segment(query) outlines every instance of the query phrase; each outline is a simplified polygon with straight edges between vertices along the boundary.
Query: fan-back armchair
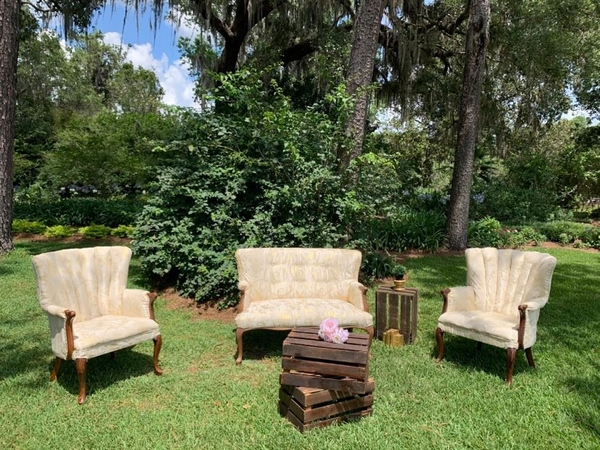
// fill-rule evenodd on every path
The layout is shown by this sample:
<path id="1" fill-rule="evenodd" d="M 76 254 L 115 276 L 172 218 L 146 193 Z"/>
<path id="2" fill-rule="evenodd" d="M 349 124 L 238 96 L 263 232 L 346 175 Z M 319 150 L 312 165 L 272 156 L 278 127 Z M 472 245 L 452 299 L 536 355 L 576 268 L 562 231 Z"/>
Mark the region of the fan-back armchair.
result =
<path id="1" fill-rule="evenodd" d="M 88 359 L 120 350 L 148 340 L 154 340 L 154 372 L 158 375 L 163 374 L 157 363 L 162 341 L 158 325 L 155 320 L 153 306 L 156 295 L 142 290 L 126 288 L 131 251 L 128 247 L 96 247 L 83 249 L 70 249 L 40 254 L 32 258 L 37 281 L 38 297 L 41 307 L 48 315 L 52 348 L 56 358 L 49 381 L 55 380 L 63 360 L 74 360 L 79 381 L 78 403 L 82 404 L 86 397 L 86 364 Z"/>
<path id="2" fill-rule="evenodd" d="M 436 333 L 438 348 L 437 362 L 441 361 L 444 355 L 444 333 L 446 332 L 478 341 L 478 348 L 483 343 L 507 349 L 507 369 L 506 380 L 509 385 L 512 381 L 512 375 L 517 349 L 524 349 L 530 366 L 535 367 L 531 349 L 536 341 L 537 324 L 541 308 L 547 303 L 556 259 L 550 255 L 537 252 L 524 252 L 516 250 L 500 250 L 492 248 L 474 248 L 466 250 L 467 274 L 467 286 L 450 288 L 442 291 L 444 302 Z"/>

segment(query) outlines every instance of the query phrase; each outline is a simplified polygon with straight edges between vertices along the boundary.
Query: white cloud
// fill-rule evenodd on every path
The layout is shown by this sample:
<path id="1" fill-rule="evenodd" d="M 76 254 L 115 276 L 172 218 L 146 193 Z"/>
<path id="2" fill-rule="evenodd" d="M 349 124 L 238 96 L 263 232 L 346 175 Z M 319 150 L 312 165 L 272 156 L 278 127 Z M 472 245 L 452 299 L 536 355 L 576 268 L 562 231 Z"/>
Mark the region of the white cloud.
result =
<path id="1" fill-rule="evenodd" d="M 169 105 L 173 105 L 198 108 L 199 106 L 194 100 L 194 82 L 189 78 L 186 63 L 180 59 L 170 63 L 168 56 L 163 52 L 159 60 L 152 53 L 152 44 L 148 43 L 128 45 L 123 44 L 121 34 L 116 32 L 108 32 L 104 34 L 104 41 L 108 44 L 120 46 L 126 51 L 126 59 L 131 62 L 134 66 L 144 68 L 153 71 L 156 75 L 165 93 L 163 97 L 163 102 Z"/>

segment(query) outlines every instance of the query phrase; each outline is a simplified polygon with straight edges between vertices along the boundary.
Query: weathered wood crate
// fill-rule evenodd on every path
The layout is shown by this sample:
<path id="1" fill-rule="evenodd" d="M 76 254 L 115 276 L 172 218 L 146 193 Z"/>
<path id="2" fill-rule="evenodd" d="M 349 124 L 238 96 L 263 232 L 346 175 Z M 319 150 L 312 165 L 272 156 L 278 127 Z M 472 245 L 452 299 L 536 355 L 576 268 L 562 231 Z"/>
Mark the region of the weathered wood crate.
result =
<path id="1" fill-rule="evenodd" d="M 365 393 L 364 385 L 368 378 L 368 366 L 369 338 L 367 334 L 350 333 L 348 341 L 343 344 L 337 344 L 325 342 L 318 337 L 318 328 L 294 328 L 283 342 L 283 350 L 282 367 L 284 371 L 281 377 L 281 383 L 284 384 L 334 390 L 347 390 L 357 393 Z"/>
<path id="2" fill-rule="evenodd" d="M 332 424 L 360 418 L 372 414 L 374 382 L 370 379 L 364 384 L 368 386 L 368 391 L 363 394 L 355 394 L 345 391 L 324 390 L 316 388 L 298 387 L 286 385 L 281 385 L 279 393 L 279 413 L 291 422 L 299 431 L 303 432 L 313 428 L 326 426 Z"/>
<path id="3" fill-rule="evenodd" d="M 375 330 L 375 337 L 381 341 L 383 338 L 383 333 L 389 329 L 399 329 L 404 338 L 404 343 L 409 344 L 414 343 L 417 333 L 418 301 L 418 293 L 417 289 L 409 288 L 405 288 L 401 290 L 396 290 L 386 287 L 379 287 L 376 292 L 375 315 L 376 313 Z"/>

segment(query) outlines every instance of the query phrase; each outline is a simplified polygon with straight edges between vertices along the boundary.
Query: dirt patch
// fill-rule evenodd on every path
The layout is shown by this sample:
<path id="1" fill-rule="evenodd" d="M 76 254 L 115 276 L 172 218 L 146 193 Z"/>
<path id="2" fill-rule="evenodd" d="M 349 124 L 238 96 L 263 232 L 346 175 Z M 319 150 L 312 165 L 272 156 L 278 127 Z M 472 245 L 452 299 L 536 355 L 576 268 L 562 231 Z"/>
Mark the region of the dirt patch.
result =
<path id="1" fill-rule="evenodd" d="M 173 310 L 183 310 L 192 312 L 192 318 L 195 320 L 212 320 L 229 324 L 233 323 L 238 311 L 238 307 L 232 307 L 221 309 L 218 308 L 218 301 L 207 302 L 199 304 L 192 299 L 187 298 L 180 296 L 173 288 L 169 288 L 159 293 L 161 298 L 166 300 L 166 308 Z"/>

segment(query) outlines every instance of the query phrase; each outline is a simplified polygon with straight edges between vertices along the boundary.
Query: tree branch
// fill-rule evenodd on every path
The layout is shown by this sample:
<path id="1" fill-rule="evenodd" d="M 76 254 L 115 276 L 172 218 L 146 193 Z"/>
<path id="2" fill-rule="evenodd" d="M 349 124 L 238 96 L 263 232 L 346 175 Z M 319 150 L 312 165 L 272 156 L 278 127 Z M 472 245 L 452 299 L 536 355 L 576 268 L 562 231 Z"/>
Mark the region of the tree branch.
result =
<path id="1" fill-rule="evenodd" d="M 283 50 L 281 54 L 281 59 L 284 65 L 288 65 L 291 62 L 300 60 L 306 56 L 317 51 L 318 49 L 314 41 L 309 40 L 291 46 Z"/>

